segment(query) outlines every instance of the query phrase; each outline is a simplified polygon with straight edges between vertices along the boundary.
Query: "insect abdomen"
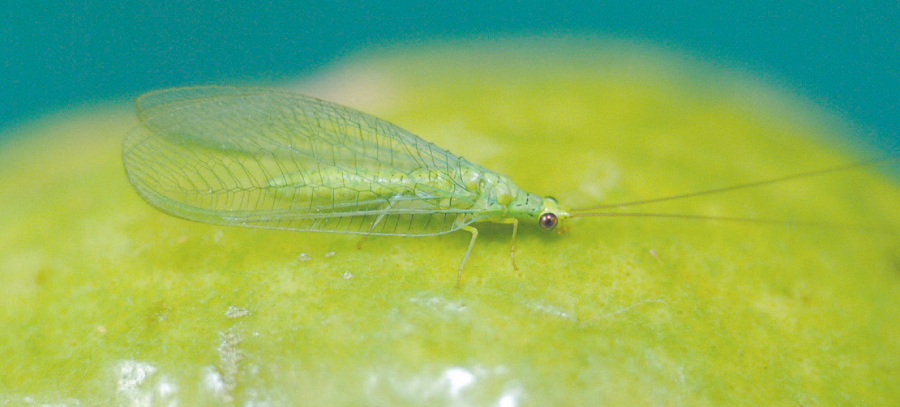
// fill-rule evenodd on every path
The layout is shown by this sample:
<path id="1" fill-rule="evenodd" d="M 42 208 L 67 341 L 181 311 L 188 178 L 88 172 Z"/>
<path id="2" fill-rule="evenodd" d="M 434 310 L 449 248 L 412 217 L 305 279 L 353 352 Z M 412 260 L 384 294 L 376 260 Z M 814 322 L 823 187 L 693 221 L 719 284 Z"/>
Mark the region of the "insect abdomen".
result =
<path id="1" fill-rule="evenodd" d="M 466 190 L 456 186 L 454 182 L 444 177 L 437 176 L 430 170 L 425 169 L 413 171 L 409 174 L 394 170 L 384 169 L 375 171 L 364 169 L 344 170 L 337 168 L 326 168 L 321 170 L 289 173 L 269 180 L 268 186 L 276 189 L 277 193 L 287 198 L 309 200 L 316 202 L 344 202 L 353 201 L 360 202 L 376 200 L 386 201 L 393 197 L 408 196 L 415 196 L 426 198 L 442 199 L 467 195 Z M 455 191 L 459 193 L 447 194 L 446 191 Z"/>

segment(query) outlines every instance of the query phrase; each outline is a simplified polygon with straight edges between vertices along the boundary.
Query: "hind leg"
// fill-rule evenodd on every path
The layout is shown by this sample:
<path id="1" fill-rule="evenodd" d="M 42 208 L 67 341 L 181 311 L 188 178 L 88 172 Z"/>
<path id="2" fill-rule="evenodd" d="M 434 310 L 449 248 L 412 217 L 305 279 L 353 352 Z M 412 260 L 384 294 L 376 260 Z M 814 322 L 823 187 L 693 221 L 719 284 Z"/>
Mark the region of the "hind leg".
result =
<path id="1" fill-rule="evenodd" d="M 371 235 L 376 226 L 379 224 L 386 215 L 386 213 L 381 213 L 383 214 L 378 215 L 367 232 L 362 237 L 359 241 L 357 246 L 358 250 L 362 248 L 363 243 L 369 235 Z M 381 210 L 388 210 L 392 208 L 396 201 L 391 198 L 386 205 L 381 208 Z"/>

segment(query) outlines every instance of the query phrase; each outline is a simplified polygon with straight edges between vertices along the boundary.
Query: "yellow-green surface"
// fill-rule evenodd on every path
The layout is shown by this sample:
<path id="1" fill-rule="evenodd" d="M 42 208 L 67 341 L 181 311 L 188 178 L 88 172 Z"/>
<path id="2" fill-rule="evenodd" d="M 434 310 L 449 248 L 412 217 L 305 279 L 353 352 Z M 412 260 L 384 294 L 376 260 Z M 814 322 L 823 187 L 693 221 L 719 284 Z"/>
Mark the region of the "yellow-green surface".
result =
<path id="1" fill-rule="evenodd" d="M 128 184 L 120 160 L 122 136 L 136 121 L 125 109 L 63 118 L 26 128 L 0 148 L 0 405 L 432 405 L 889 405 L 900 399 L 900 239 L 895 235 L 843 230 L 651 219 L 587 218 L 573 220 L 562 235 L 527 226 L 520 229 L 516 272 L 509 263 L 509 226 L 484 226 L 464 275 L 462 290 L 454 290 L 455 270 L 469 240 L 467 232 L 427 238 L 370 238 L 359 251 L 356 236 L 256 230 L 198 224 L 164 215 L 143 202 Z M 839 139 L 851 135 L 835 118 L 743 75 L 650 48 L 600 42 L 539 41 L 532 43 L 459 44 L 367 54 L 308 81 L 300 89 L 374 113 L 490 169 L 512 176 L 522 188 L 575 206 L 670 195 L 821 168 L 861 159 Z M 900 229 L 900 188 L 870 168 L 764 188 L 643 207 L 634 210 L 791 219 Z"/>

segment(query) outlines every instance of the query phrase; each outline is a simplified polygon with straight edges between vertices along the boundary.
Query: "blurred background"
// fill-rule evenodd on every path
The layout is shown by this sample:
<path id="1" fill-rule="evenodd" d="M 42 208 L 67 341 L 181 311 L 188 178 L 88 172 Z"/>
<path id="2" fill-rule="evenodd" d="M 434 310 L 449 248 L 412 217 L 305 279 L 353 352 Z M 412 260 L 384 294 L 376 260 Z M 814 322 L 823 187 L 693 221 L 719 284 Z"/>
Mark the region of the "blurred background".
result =
<path id="1" fill-rule="evenodd" d="M 438 1 L 426 2 L 380 1 L 163 2 L 108 0 L 69 2 L 12 0 L 0 4 L 0 90 L 0 131 L 52 112 L 113 100 L 125 100 L 151 89 L 185 85 L 287 80 L 313 71 L 356 51 L 397 44 L 412 45 L 450 39 L 509 37 L 533 35 L 622 38 L 680 51 L 719 64 L 748 71 L 837 112 L 855 125 L 864 141 L 883 150 L 896 151 L 900 142 L 900 33 L 900 2 L 788 1 L 755 1 L 748 4 L 712 1 L 627 2 L 587 1 Z"/>

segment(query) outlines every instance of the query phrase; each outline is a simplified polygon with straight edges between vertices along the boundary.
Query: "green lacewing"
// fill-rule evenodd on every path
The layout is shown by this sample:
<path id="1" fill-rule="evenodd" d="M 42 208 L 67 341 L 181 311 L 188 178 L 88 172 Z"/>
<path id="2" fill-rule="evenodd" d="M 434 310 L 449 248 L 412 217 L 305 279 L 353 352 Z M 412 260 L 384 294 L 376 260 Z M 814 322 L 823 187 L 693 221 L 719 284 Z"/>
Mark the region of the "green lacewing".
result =
<path id="1" fill-rule="evenodd" d="M 515 268 L 515 239 L 519 221 L 534 222 L 549 231 L 568 218 L 580 216 L 629 216 L 681 218 L 785 224 L 789 222 L 754 219 L 675 214 L 602 212 L 596 210 L 684 198 L 758 186 L 883 162 L 897 157 L 879 159 L 707 191 L 627 203 L 571 209 L 551 197 L 541 197 L 519 188 L 509 177 L 470 162 L 388 122 L 347 107 L 284 90 L 219 86 L 204 86 L 161 90 L 142 95 L 136 102 L 140 125 L 125 137 L 123 158 L 128 177 L 140 195 L 150 204 L 167 213 L 191 220 L 216 224 L 316 232 L 328 232 L 370 235 L 411 236 L 441 235 L 463 229 L 473 235 L 457 272 L 457 288 L 479 231 L 471 225 L 480 222 L 511 224 L 513 230 L 510 254 Z"/>

